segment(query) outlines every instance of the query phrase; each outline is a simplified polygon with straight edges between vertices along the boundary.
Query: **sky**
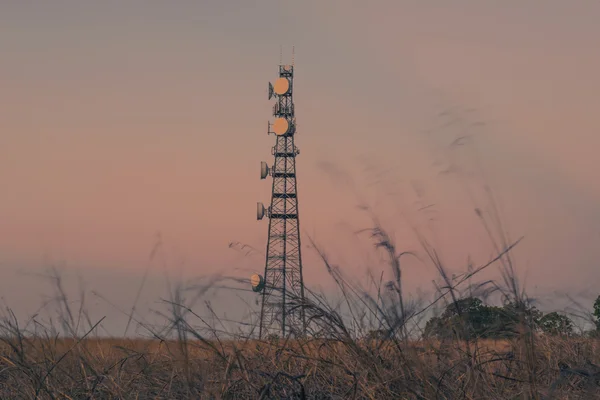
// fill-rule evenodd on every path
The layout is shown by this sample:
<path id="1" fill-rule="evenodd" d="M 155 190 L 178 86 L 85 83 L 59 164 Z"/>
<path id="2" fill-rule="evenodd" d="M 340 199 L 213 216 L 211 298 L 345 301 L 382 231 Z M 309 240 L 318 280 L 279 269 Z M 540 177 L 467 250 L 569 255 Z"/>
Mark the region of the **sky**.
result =
<path id="1" fill-rule="evenodd" d="M 256 201 L 269 202 L 270 186 L 259 178 L 260 161 L 270 161 L 274 138 L 265 134 L 273 102 L 267 101 L 267 83 L 276 79 L 280 56 L 288 64 L 294 45 L 299 189 L 305 282 L 312 287 L 328 286 L 325 268 L 307 244 L 312 237 L 349 276 L 361 281 L 367 268 L 388 272 L 367 238 L 354 233 L 372 223 L 356 206 L 365 200 L 394 237 L 399 250 L 420 251 L 413 228 L 425 233 L 440 251 L 450 271 L 463 272 L 470 257 L 478 265 L 494 255 L 494 249 L 474 211 L 475 206 L 489 213 L 491 203 L 483 188 L 489 185 L 502 215 L 503 228 L 513 240 L 525 236 L 514 252 L 519 274 L 533 293 L 548 300 L 566 292 L 591 296 L 600 281 L 600 181 L 596 169 L 600 122 L 600 53 L 600 3 L 593 1 L 500 2 L 458 1 L 273 1 L 118 1 L 84 2 L 58 0 L 51 2 L 7 1 L 0 5 L 0 49 L 2 53 L 0 105 L 0 294 L 8 305 L 24 314 L 31 313 L 52 290 L 38 274 L 55 265 L 66 277 L 67 289 L 76 295 L 81 285 L 129 309 L 145 274 L 149 270 L 138 309 L 148 314 L 165 291 L 166 280 L 219 274 L 246 277 L 265 268 L 261 254 L 245 255 L 228 246 L 233 240 L 264 251 L 268 224 L 255 218 Z M 415 260 L 405 262 L 405 284 L 408 290 L 429 289 L 436 276 L 432 265 Z M 98 315 L 123 323 L 123 313 L 93 295 Z M 227 311 L 235 307 L 236 295 L 223 293 L 213 298 Z M 161 242 L 161 257 L 152 251 Z M 416 210 L 434 203 L 426 212 Z"/>

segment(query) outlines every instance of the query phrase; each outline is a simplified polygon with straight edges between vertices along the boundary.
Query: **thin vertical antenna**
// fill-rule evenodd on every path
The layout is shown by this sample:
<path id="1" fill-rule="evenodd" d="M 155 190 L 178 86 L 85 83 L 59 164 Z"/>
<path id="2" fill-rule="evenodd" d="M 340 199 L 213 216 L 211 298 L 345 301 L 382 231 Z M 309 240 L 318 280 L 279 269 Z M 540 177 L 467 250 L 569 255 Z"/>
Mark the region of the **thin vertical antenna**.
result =
<path id="1" fill-rule="evenodd" d="M 282 65 L 282 45 L 280 45 L 280 60 L 279 64 Z"/>
<path id="2" fill-rule="evenodd" d="M 292 46 L 292 66 L 296 65 L 295 64 L 295 46 Z"/>

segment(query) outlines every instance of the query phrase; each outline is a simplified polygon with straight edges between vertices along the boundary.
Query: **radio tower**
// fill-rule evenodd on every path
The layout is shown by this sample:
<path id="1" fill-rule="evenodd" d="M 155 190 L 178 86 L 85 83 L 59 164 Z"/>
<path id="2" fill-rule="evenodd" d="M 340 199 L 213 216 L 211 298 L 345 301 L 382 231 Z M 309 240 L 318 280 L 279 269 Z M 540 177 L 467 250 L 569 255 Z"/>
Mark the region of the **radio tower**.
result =
<path id="1" fill-rule="evenodd" d="M 304 336 L 306 327 L 303 303 L 304 297 L 297 189 L 296 160 L 299 150 L 294 144 L 294 136 L 296 132 L 296 123 L 293 98 L 294 64 L 292 60 L 292 65 L 279 65 L 279 77 L 274 84 L 269 83 L 269 99 L 275 97 L 276 102 L 273 108 L 274 123 L 268 123 L 268 134 L 275 133 L 276 141 L 272 151 L 274 162 L 272 166 L 268 166 L 266 162 L 261 162 L 261 180 L 271 176 L 273 180 L 271 202 L 267 209 L 262 203 L 257 203 L 257 219 L 261 220 L 266 214 L 269 220 L 268 237 L 264 277 L 258 274 L 253 275 L 251 279 L 253 290 L 261 293 L 262 301 L 260 316 L 259 338 L 274 334 L 283 337 L 290 334 L 296 337 Z"/>

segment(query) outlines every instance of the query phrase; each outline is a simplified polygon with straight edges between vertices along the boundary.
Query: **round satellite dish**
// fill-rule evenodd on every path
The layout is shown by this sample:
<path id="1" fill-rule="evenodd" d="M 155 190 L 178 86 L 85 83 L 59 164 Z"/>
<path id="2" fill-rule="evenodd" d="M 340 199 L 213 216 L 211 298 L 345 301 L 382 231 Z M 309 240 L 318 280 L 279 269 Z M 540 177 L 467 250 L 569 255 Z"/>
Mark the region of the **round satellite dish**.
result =
<path id="1" fill-rule="evenodd" d="M 272 97 L 274 93 L 274 89 L 272 84 L 269 81 L 268 88 L 268 99 L 270 100 Z"/>
<path id="2" fill-rule="evenodd" d="M 260 177 L 261 179 L 265 179 L 268 176 L 269 172 L 269 168 L 266 162 L 262 161 L 261 164 L 261 168 Z"/>
<path id="3" fill-rule="evenodd" d="M 283 77 L 276 80 L 274 86 L 273 84 L 274 90 L 274 92 L 278 95 L 283 95 L 287 94 L 290 88 L 290 83 L 288 79 Z"/>
<path id="4" fill-rule="evenodd" d="M 263 204 L 259 202 L 257 204 L 257 220 L 261 220 L 264 217 L 265 213 L 265 208 Z"/>
<path id="5" fill-rule="evenodd" d="M 258 274 L 253 274 L 250 279 L 251 284 L 253 292 L 261 292 L 264 287 L 265 282 L 262 276 Z"/>
<path id="6" fill-rule="evenodd" d="M 277 118 L 273 124 L 272 126 L 273 130 L 274 133 L 279 136 L 284 135 L 289 132 L 290 128 L 290 125 L 287 119 L 283 118 Z"/>

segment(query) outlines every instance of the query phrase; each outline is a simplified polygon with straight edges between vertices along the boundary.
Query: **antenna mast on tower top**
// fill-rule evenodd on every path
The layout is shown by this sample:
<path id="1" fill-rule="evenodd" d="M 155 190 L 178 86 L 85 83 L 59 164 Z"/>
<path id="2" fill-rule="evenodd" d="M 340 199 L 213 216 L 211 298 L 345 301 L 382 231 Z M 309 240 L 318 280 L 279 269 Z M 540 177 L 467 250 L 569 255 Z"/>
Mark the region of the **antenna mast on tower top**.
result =
<path id="1" fill-rule="evenodd" d="M 279 77 L 274 84 L 269 83 L 269 99 L 276 97 L 276 102 L 273 108 L 274 124 L 269 123 L 268 133 L 277 136 L 272 151 L 275 160 L 270 167 L 265 161 L 261 163 L 261 179 L 272 177 L 272 190 L 270 206 L 266 208 L 261 202 L 257 206 L 257 220 L 267 216 L 269 220 L 268 236 L 264 276 L 256 274 L 251 278 L 253 290 L 261 293 L 262 300 L 261 304 L 259 338 L 273 334 L 284 337 L 290 334 L 297 337 L 305 336 L 306 326 L 303 304 L 304 300 L 304 287 L 302 266 L 296 169 L 296 156 L 300 153 L 294 142 L 296 131 L 296 122 L 293 98 L 294 66 L 293 60 L 291 65 L 279 65 Z"/>

